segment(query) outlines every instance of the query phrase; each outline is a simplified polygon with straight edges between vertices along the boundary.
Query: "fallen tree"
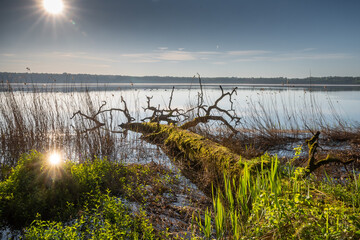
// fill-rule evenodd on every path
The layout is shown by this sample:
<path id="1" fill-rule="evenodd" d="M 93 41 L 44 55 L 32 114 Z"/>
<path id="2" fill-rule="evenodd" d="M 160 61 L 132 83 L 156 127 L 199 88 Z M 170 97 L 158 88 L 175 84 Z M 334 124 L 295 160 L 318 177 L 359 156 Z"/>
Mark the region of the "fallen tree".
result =
<path id="1" fill-rule="evenodd" d="M 234 153 L 229 149 L 198 134 L 174 125 L 160 124 L 153 122 L 147 122 L 145 123 L 127 123 L 121 125 L 122 128 L 143 134 L 144 139 L 152 143 L 159 144 L 165 152 L 175 160 L 182 170 L 183 174 L 199 186 L 199 188 L 209 193 L 211 192 L 211 184 L 217 185 L 222 183 L 224 174 L 237 178 L 241 176 L 245 163 L 250 170 L 260 169 L 267 161 L 262 158 L 246 159 Z"/>
<path id="2" fill-rule="evenodd" d="M 268 161 L 263 158 L 246 159 L 239 155 L 234 153 L 228 148 L 222 145 L 193 132 L 189 130 L 200 124 L 205 124 L 211 121 L 219 122 L 229 129 L 234 134 L 240 134 L 236 129 L 236 125 L 240 123 L 241 118 L 237 116 L 233 107 L 233 96 L 237 93 L 235 88 L 226 93 L 220 85 L 221 95 L 214 102 L 214 104 L 207 106 L 204 102 L 204 97 L 200 78 L 199 76 L 200 89 L 196 106 L 187 110 L 176 108 L 171 106 L 174 89 L 173 87 L 167 108 L 163 109 L 152 106 L 151 101 L 152 97 L 147 97 L 147 105 L 144 109 L 145 112 L 150 112 L 149 116 L 142 119 L 141 122 L 135 122 L 135 119 L 131 116 L 124 98 L 121 99 L 123 106 L 119 108 L 104 109 L 106 102 L 103 102 L 99 109 L 90 114 L 79 111 L 73 114 L 72 118 L 79 116 L 93 123 L 92 127 L 87 128 L 82 132 L 92 131 L 100 129 L 117 133 L 127 134 L 128 131 L 141 133 L 146 141 L 159 145 L 173 159 L 174 159 L 184 175 L 197 184 L 199 188 L 209 193 L 211 192 L 211 184 L 215 184 L 222 183 L 224 174 L 229 175 L 235 178 L 241 176 L 245 163 L 249 169 L 254 170 L 264 166 Z M 121 112 L 125 117 L 125 122 L 119 125 L 121 130 L 108 129 L 101 115 L 115 111 Z M 227 98 L 230 103 L 230 109 L 225 109 L 219 106 L 220 102 Z"/>
<path id="3" fill-rule="evenodd" d="M 237 116 L 233 106 L 233 96 L 237 94 L 237 87 L 226 93 L 220 85 L 221 95 L 209 106 L 204 103 L 204 96 L 200 77 L 199 76 L 200 91 L 198 95 L 196 106 L 187 110 L 171 107 L 174 90 L 173 87 L 168 105 L 164 108 L 156 107 L 151 104 L 152 97 L 147 97 L 147 105 L 143 111 L 151 113 L 147 116 L 137 123 L 131 115 L 124 99 L 121 99 L 123 107 L 119 108 L 104 109 L 106 102 L 103 102 L 98 111 L 94 111 L 90 114 L 86 114 L 80 111 L 73 114 L 72 118 L 79 116 L 92 122 L 94 126 L 84 129 L 84 132 L 102 129 L 106 131 L 125 134 L 130 131 L 141 133 L 146 141 L 159 145 L 171 158 L 175 160 L 184 175 L 194 182 L 198 187 L 208 193 L 211 193 L 211 184 L 222 185 L 225 174 L 232 178 L 237 178 L 241 175 L 246 163 L 249 170 L 262 169 L 270 160 L 270 158 L 262 157 L 247 159 L 235 153 L 228 148 L 205 137 L 190 131 L 200 124 L 205 124 L 211 121 L 215 121 L 220 123 L 229 129 L 232 134 L 242 134 L 235 127 L 240 123 L 241 118 Z M 309 157 L 306 176 L 322 165 L 332 162 L 343 162 L 330 156 L 323 160 L 316 162 L 315 155 L 318 144 L 317 142 L 320 132 L 311 139 L 307 141 L 309 148 Z M 124 115 L 126 120 L 118 126 L 122 129 L 120 130 L 109 129 L 103 119 L 102 114 L 116 112 L 120 112 Z M 230 109 L 225 109 L 219 106 L 224 99 L 228 99 L 230 105 Z"/>

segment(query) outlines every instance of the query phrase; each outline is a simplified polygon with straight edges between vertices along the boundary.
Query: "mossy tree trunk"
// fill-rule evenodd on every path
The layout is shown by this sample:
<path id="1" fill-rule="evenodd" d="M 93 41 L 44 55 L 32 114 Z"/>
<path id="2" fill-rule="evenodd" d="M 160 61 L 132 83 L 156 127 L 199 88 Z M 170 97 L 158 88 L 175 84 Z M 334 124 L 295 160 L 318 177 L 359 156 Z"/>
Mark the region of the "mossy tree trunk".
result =
<path id="1" fill-rule="evenodd" d="M 202 190 L 207 193 L 211 193 L 211 184 L 217 185 L 222 183 L 225 174 L 231 177 L 239 178 L 242 174 L 245 163 L 247 164 L 249 169 L 253 170 L 261 167 L 261 164 L 268 163 L 260 158 L 250 159 L 246 159 L 234 153 L 229 149 L 221 145 L 202 136 L 185 129 L 172 125 L 153 123 L 132 123 L 122 124 L 121 128 L 136 132 L 142 133 L 148 142 L 160 144 L 169 156 L 174 157 L 183 170 L 183 174 L 196 184 Z"/>

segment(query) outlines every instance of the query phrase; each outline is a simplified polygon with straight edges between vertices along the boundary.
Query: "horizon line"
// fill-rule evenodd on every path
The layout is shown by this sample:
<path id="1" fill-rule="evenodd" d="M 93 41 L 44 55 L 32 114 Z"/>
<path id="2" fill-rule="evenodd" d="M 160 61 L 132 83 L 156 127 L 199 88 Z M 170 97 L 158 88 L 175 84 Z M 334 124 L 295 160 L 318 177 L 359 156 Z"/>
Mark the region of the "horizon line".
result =
<path id="1" fill-rule="evenodd" d="M 123 74 L 125 75 L 119 74 L 104 74 L 82 73 L 72 73 L 66 72 L 60 73 L 38 72 L 33 72 L 29 71 L 25 72 L 12 72 L 0 71 L 0 74 L 5 74 L 3 73 L 10 74 L 38 74 L 59 75 L 66 75 L 64 74 L 73 75 L 80 75 L 101 76 L 111 76 L 132 77 L 137 77 L 141 78 L 152 77 L 166 78 L 164 77 L 171 78 L 198 78 L 197 74 L 196 74 L 192 76 L 180 76 L 158 75 L 129 75 Z M 212 78 L 226 78 L 230 79 L 232 78 L 236 78 L 243 79 L 241 78 L 262 79 L 280 78 L 289 79 L 298 79 L 319 78 L 325 78 L 329 77 L 334 78 L 334 77 L 345 78 L 347 77 L 352 78 L 360 78 L 360 76 L 354 76 L 346 75 L 342 76 L 336 75 L 330 76 L 332 75 L 322 76 L 315 76 L 311 75 L 307 77 L 286 77 L 282 76 L 272 77 L 267 77 L 263 76 L 257 77 L 249 76 L 245 77 L 239 76 L 200 76 L 201 79 Z"/>

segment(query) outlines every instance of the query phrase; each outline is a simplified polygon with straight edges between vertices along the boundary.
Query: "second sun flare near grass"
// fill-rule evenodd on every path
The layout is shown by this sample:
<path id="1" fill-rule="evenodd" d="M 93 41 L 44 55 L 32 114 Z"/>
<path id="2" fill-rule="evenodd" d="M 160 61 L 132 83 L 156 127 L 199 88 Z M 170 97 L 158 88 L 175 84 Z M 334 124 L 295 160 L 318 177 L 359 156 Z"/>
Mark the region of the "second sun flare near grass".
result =
<path id="1" fill-rule="evenodd" d="M 62 0 L 43 0 L 43 6 L 46 11 L 51 14 L 59 14 L 63 11 L 64 5 Z"/>
<path id="2" fill-rule="evenodd" d="M 49 157 L 49 160 L 50 164 L 55 166 L 60 164 L 61 160 L 61 158 L 60 154 L 56 153 L 52 153 Z"/>

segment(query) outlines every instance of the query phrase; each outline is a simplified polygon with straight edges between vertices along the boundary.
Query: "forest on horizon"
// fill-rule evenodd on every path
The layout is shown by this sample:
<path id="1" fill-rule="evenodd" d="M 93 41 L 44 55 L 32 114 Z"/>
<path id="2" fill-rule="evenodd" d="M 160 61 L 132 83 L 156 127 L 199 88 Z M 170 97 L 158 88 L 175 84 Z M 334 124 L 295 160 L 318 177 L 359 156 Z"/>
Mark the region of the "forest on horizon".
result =
<path id="1" fill-rule="evenodd" d="M 197 77 L 182 77 L 160 76 L 137 76 L 115 75 L 103 75 L 81 74 L 75 74 L 65 73 L 61 74 L 41 73 L 20 73 L 0 72 L 0 82 L 5 83 L 47 83 L 51 82 L 66 83 L 188 83 L 190 84 L 198 82 Z M 234 77 L 201 77 L 204 84 L 214 84 L 218 83 L 227 84 L 300 84 L 360 84 L 360 76 L 356 77 L 346 76 L 328 76 L 326 77 L 289 78 L 283 77 L 260 77 L 256 78 Z"/>

